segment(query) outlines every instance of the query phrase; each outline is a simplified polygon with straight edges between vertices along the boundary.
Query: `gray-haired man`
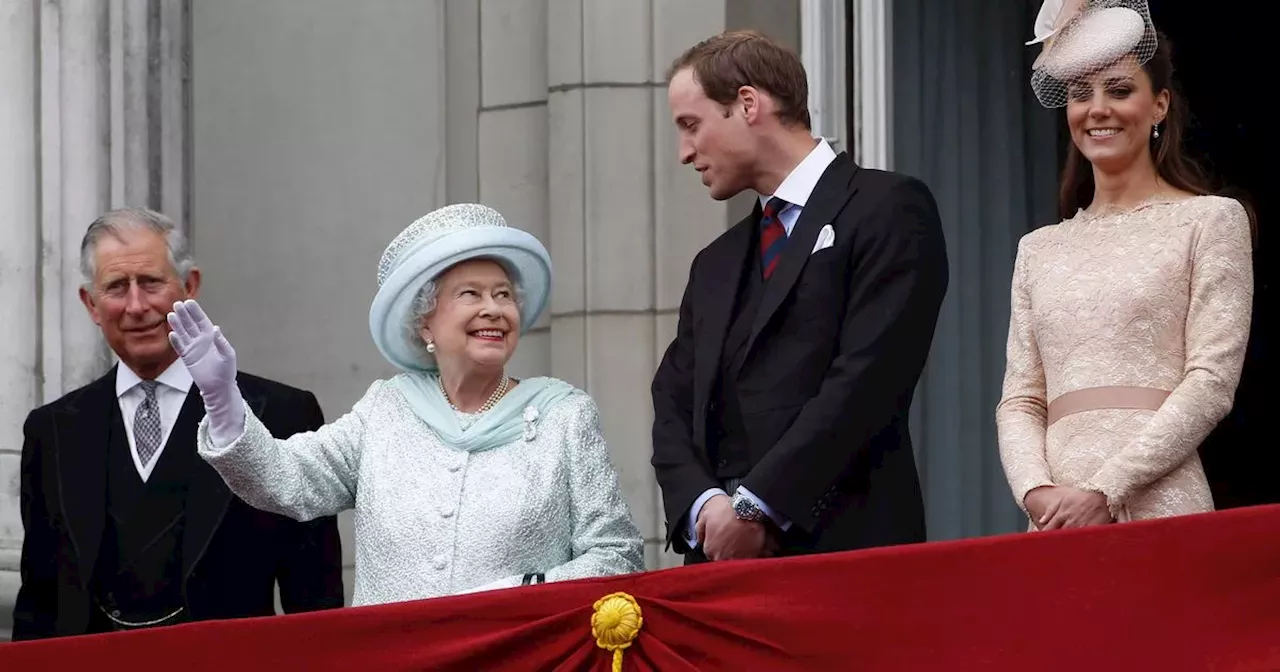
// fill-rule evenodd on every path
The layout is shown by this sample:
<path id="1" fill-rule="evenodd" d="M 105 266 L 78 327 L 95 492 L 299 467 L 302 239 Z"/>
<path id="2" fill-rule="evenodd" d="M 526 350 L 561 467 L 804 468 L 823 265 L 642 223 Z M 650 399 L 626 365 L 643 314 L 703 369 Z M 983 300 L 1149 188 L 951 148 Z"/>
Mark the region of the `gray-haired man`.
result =
<path id="1" fill-rule="evenodd" d="M 21 585 L 15 605 L 13 637 L 18 640 L 154 627 L 192 621 L 273 614 L 276 583 L 286 612 L 342 606 L 341 556 L 336 521 L 330 517 L 303 524 L 251 508 L 230 493 L 217 474 L 197 457 L 195 438 L 205 408 L 191 378 L 169 343 L 166 315 L 175 301 L 197 296 L 202 282 L 182 232 L 164 215 L 140 208 L 107 212 L 92 223 L 82 241 L 80 298 L 121 362 L 105 376 L 31 412 L 25 424 L 21 471 L 21 514 L 25 532 L 21 560 Z M 243 373 L 238 380 L 246 400 L 273 433 L 281 438 L 320 427 L 324 421 L 314 394 Z"/>

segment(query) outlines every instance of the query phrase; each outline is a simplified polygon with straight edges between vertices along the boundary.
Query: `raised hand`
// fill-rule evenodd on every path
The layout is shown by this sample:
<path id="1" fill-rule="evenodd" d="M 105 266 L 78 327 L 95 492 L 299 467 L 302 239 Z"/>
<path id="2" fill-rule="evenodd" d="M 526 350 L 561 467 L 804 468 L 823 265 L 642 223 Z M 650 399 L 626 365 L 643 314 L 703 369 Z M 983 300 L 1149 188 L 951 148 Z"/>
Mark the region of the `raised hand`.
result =
<path id="1" fill-rule="evenodd" d="M 171 330 L 168 338 L 191 374 L 193 379 L 202 391 L 235 382 L 236 366 L 235 351 L 221 333 L 220 329 L 211 322 L 195 300 L 176 302 L 167 317 Z"/>
<path id="2" fill-rule="evenodd" d="M 211 425 L 211 434 L 220 447 L 224 447 L 243 433 L 244 409 L 236 381 L 237 368 L 235 351 L 218 328 L 208 318 L 195 300 L 176 302 L 167 317 L 171 329 L 169 339 L 201 393 Z"/>

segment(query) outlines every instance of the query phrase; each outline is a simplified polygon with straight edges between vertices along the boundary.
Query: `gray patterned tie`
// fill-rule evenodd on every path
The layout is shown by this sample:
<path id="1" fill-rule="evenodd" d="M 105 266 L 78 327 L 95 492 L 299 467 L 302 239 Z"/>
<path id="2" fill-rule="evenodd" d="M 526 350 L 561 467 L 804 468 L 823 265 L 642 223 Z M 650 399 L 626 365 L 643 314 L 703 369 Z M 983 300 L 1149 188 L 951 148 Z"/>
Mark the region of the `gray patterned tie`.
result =
<path id="1" fill-rule="evenodd" d="M 134 438 L 140 462 L 144 466 L 148 465 L 160 445 L 162 428 L 156 393 L 157 382 L 153 380 L 148 380 L 141 383 L 146 397 L 135 413 L 134 424 Z"/>

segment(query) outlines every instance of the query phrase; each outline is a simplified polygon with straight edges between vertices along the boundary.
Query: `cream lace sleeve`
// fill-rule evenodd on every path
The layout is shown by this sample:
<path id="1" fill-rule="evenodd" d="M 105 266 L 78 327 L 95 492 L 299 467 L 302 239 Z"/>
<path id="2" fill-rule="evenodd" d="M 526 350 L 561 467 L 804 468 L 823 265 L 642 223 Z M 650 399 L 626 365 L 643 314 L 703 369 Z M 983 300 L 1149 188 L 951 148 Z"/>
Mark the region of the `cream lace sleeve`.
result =
<path id="1" fill-rule="evenodd" d="M 1025 511 L 1024 498 L 1029 491 L 1040 486 L 1053 484 L 1045 454 L 1045 441 L 1047 421 L 1047 406 L 1045 376 L 1035 336 L 1029 289 L 1026 284 L 1027 236 L 1019 244 L 1011 288 L 1011 313 L 1007 347 L 1007 358 L 1002 397 L 996 409 L 996 420 L 1001 461 L 1016 502 Z"/>
<path id="2" fill-rule="evenodd" d="M 1131 494 L 1160 478 L 1187 459 L 1231 409 L 1241 372 L 1250 329 L 1253 291 L 1252 245 L 1247 216 L 1241 204 L 1231 199 L 1214 198 L 1201 221 L 1192 251 L 1190 293 L 1185 329 L 1185 375 L 1141 433 L 1107 461 L 1082 488 L 1105 493 L 1114 514 Z"/>

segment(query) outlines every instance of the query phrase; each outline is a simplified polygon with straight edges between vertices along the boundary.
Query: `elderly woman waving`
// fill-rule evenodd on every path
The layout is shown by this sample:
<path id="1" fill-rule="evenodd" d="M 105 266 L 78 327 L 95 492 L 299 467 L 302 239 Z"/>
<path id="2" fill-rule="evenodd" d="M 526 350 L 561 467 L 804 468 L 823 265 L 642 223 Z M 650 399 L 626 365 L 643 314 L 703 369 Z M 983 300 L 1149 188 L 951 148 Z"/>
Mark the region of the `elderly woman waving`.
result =
<path id="1" fill-rule="evenodd" d="M 601 435 L 596 405 L 586 393 L 554 378 L 513 379 L 504 372 L 523 330 L 532 325 L 548 302 L 551 263 L 543 246 L 531 235 L 508 226 L 497 212 L 481 205 L 461 204 L 444 207 L 414 222 L 387 247 L 378 268 L 379 287 L 370 311 L 370 329 L 380 352 L 404 373 L 374 383 L 351 411 L 318 431 L 275 440 L 245 405 L 235 383 L 235 350 L 194 301 L 177 303 L 169 316 L 171 339 L 202 393 L 208 411 L 199 432 L 199 451 L 238 496 L 257 507 L 303 521 L 355 508 L 355 605 L 386 603 L 543 582 L 643 571 L 642 540 L 632 521 Z"/>

